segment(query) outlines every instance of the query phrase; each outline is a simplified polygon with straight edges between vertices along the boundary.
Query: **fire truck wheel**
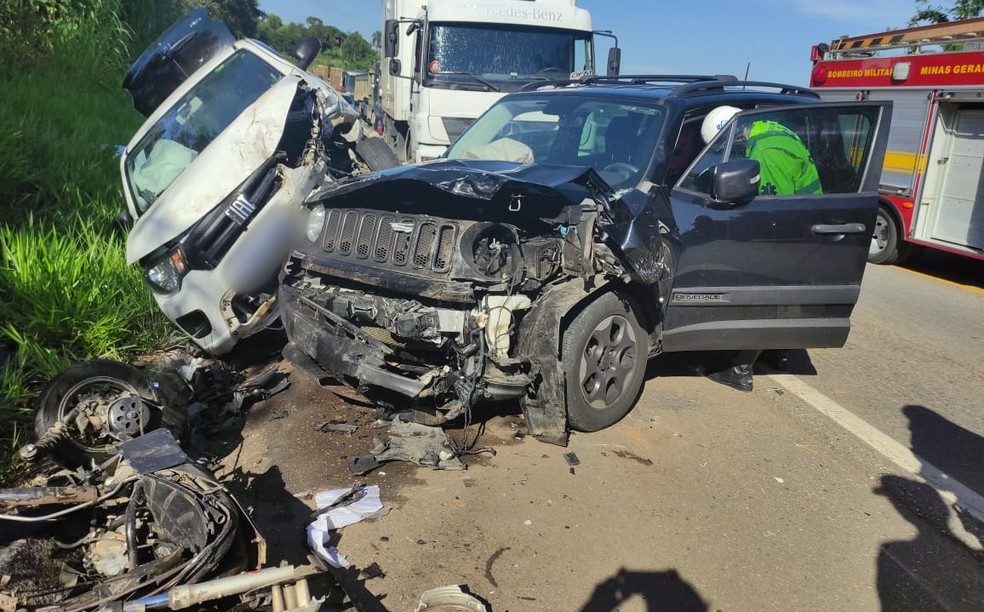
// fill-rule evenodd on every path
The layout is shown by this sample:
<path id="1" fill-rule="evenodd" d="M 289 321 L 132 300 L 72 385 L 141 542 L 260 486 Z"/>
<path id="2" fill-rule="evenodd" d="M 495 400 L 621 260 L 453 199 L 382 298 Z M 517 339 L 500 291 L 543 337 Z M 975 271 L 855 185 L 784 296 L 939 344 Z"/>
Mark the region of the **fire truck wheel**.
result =
<path id="1" fill-rule="evenodd" d="M 899 260 L 900 255 L 898 226 L 891 213 L 883 207 L 879 208 L 869 249 L 868 262 L 874 264 L 893 264 Z"/>

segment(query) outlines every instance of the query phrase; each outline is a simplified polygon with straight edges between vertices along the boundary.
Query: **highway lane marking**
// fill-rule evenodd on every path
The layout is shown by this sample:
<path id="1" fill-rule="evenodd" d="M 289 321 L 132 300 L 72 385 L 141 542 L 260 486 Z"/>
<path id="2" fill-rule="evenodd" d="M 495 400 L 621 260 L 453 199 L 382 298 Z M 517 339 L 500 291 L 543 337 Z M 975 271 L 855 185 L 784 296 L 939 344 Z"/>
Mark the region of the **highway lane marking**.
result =
<path id="1" fill-rule="evenodd" d="M 971 292 L 980 295 L 984 295 L 984 288 L 980 288 L 975 286 L 939 278 L 939 277 L 898 266 L 892 266 L 896 269 L 924 278 L 935 281 Z"/>
<path id="2" fill-rule="evenodd" d="M 789 374 L 769 374 L 769 378 L 817 410 L 918 480 L 932 486 L 946 503 L 949 510 L 948 526 L 952 534 L 974 550 L 984 550 L 984 544 L 965 530 L 953 508 L 955 504 L 964 509 L 978 521 L 984 522 L 984 497 L 958 481 L 951 478 L 943 471 L 917 456 L 909 449 L 809 385 L 797 376 Z"/>

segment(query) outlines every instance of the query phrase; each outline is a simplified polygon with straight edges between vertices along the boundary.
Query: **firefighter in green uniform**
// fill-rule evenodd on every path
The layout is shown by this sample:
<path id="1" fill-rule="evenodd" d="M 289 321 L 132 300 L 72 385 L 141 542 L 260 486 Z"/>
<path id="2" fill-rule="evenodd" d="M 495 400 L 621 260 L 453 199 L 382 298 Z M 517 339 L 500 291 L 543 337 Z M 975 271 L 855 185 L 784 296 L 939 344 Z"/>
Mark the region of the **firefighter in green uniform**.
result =
<path id="1" fill-rule="evenodd" d="M 822 193 L 818 172 L 809 152 L 799 137 L 788 128 L 774 121 L 754 121 L 746 135 L 746 157 L 759 161 L 761 170 L 760 195 L 809 195 Z"/>
<path id="2" fill-rule="evenodd" d="M 818 172 L 810 154 L 803 142 L 792 130 L 777 122 L 769 120 L 760 120 L 753 122 L 743 135 L 745 139 L 745 157 L 759 161 L 761 172 L 760 195 L 782 196 L 793 195 L 812 195 L 822 193 Z M 711 111 L 703 121 L 701 133 L 706 142 L 710 141 L 717 133 L 740 109 L 729 106 L 721 106 Z"/>
<path id="3" fill-rule="evenodd" d="M 782 124 L 769 120 L 757 120 L 740 135 L 744 138 L 744 157 L 758 161 L 760 166 L 759 194 L 765 196 L 813 195 L 822 193 L 818 172 L 810 153 L 798 135 Z M 752 366 L 757 355 L 748 362 L 719 371 L 709 373 L 708 377 L 717 382 L 745 391 L 751 391 L 753 383 Z M 714 109 L 706 116 L 702 124 L 701 135 L 708 144 L 741 108 L 722 106 Z M 785 370 L 789 361 L 785 350 L 768 350 L 760 356 L 777 369 Z"/>

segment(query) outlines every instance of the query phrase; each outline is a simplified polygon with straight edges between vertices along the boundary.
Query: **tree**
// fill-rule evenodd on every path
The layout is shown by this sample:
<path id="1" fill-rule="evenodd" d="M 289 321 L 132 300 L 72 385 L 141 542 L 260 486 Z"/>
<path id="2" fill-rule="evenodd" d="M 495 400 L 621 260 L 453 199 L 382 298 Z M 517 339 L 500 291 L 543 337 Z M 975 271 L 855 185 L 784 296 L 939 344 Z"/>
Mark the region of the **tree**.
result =
<path id="1" fill-rule="evenodd" d="M 258 0 L 184 0 L 188 11 L 198 7 L 206 7 L 211 17 L 225 24 L 236 38 L 251 37 L 256 37 L 258 22 L 264 14 L 258 7 Z"/>
<path id="2" fill-rule="evenodd" d="M 984 0 L 952 0 L 952 5 L 948 8 L 944 6 L 936 6 L 930 5 L 929 0 L 916 0 L 918 11 L 909 21 L 909 25 L 914 26 L 929 23 L 943 23 L 955 20 L 969 19 L 980 16 L 984 13 Z"/>
<path id="3" fill-rule="evenodd" d="M 348 63 L 361 66 L 364 65 L 368 66 L 375 58 L 376 52 L 372 46 L 357 32 L 353 32 L 346 37 L 340 48 L 343 59 Z"/>

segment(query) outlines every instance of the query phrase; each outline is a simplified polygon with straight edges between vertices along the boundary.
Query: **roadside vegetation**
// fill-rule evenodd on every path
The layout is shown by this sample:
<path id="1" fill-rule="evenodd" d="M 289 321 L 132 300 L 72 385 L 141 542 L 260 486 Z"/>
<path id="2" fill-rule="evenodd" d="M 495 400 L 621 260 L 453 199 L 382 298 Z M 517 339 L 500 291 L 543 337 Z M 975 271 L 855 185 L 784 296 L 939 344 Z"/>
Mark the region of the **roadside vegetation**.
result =
<path id="1" fill-rule="evenodd" d="M 40 385 L 72 361 L 94 357 L 125 358 L 135 353 L 153 351 L 172 341 L 171 330 L 142 283 L 138 271 L 125 265 L 123 233 L 113 220 L 123 207 L 115 148 L 126 142 L 141 120 L 120 84 L 130 56 L 130 45 L 141 33 L 125 24 L 126 4 L 120 0 L 9 0 L 0 7 L 0 126 L 0 237 L 0 345 L 6 358 L 0 379 L 0 467 L 0 481 L 10 480 L 8 454 L 30 438 L 30 401 Z"/>

